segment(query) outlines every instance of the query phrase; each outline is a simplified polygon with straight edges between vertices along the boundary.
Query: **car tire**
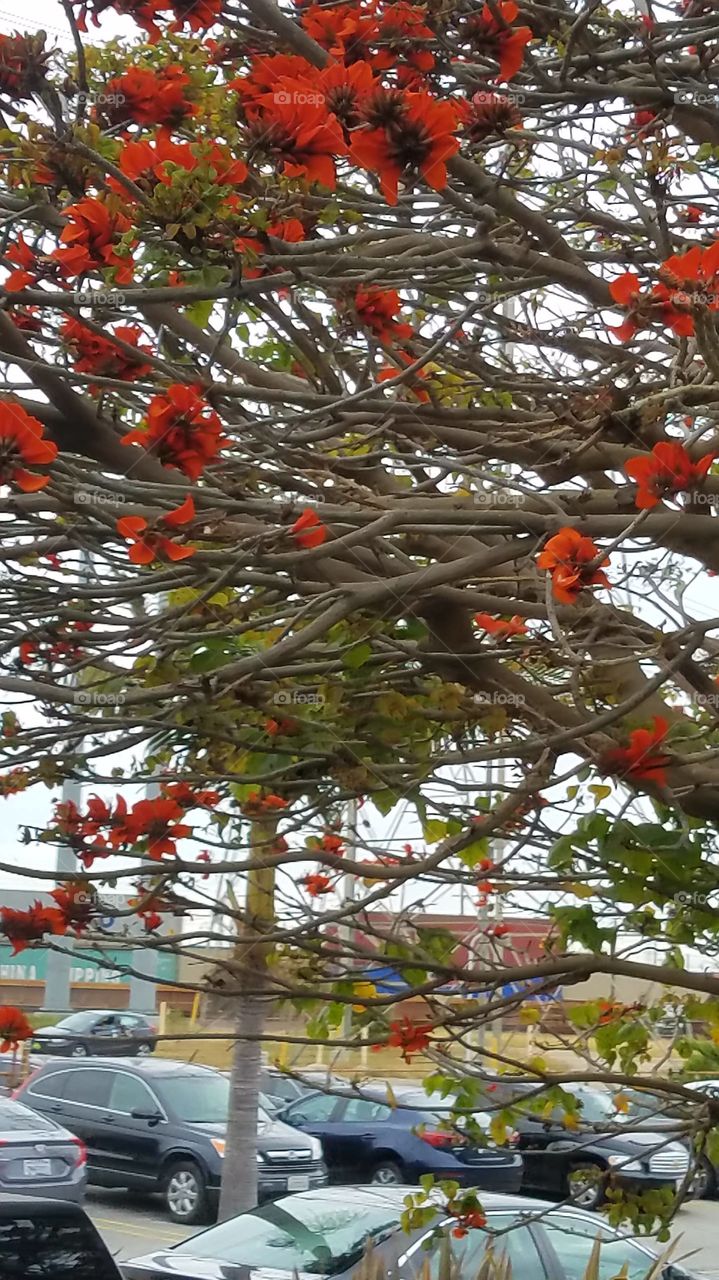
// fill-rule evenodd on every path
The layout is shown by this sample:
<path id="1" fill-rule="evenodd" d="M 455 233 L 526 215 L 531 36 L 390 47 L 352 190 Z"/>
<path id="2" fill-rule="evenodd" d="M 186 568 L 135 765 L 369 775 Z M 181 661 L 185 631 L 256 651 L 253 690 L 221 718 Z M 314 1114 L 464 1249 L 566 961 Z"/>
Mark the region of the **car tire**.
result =
<path id="1" fill-rule="evenodd" d="M 148 1042 L 142 1042 L 137 1045 L 134 1052 L 136 1056 L 149 1056 L 153 1051 L 153 1045 Z"/>
<path id="2" fill-rule="evenodd" d="M 572 1204 L 580 1208 L 593 1211 L 599 1208 L 605 1199 L 605 1181 L 606 1171 L 599 1165 L 593 1162 L 583 1162 L 572 1165 L 567 1176 L 567 1194 Z"/>
<path id="3" fill-rule="evenodd" d="M 716 1193 L 717 1187 L 716 1170 L 706 1156 L 701 1156 L 689 1187 L 689 1194 L 696 1199 L 706 1199 L 713 1198 Z"/>
<path id="4" fill-rule="evenodd" d="M 174 1162 L 167 1170 L 164 1176 L 162 1189 L 165 1205 L 173 1221 L 186 1225 L 205 1223 L 211 1218 L 206 1178 L 198 1164 L 189 1158 Z"/>
<path id="5" fill-rule="evenodd" d="M 382 1161 L 375 1165 L 370 1174 L 369 1181 L 372 1185 L 389 1186 L 405 1185 L 406 1179 L 402 1168 L 396 1163 L 390 1160 Z"/>
<path id="6" fill-rule="evenodd" d="M 72 1047 L 70 1051 L 70 1057 L 80 1058 L 89 1056 L 89 1052 L 86 1046 L 82 1044 L 77 1044 Z"/>

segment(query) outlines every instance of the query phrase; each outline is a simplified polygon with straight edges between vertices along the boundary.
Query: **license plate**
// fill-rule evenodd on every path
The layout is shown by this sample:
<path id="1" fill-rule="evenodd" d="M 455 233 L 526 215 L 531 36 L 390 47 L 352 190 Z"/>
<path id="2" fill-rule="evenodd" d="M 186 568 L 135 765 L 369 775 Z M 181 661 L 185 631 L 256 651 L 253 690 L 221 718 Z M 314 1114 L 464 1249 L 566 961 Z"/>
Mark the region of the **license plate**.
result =
<path id="1" fill-rule="evenodd" d="M 27 1177 L 47 1177 L 52 1175 L 52 1163 L 50 1159 L 28 1159 L 23 1161 L 24 1175 Z"/>
<path id="2" fill-rule="evenodd" d="M 304 1191 L 309 1189 L 309 1177 L 306 1175 L 294 1175 L 287 1178 L 287 1187 L 288 1191 Z"/>

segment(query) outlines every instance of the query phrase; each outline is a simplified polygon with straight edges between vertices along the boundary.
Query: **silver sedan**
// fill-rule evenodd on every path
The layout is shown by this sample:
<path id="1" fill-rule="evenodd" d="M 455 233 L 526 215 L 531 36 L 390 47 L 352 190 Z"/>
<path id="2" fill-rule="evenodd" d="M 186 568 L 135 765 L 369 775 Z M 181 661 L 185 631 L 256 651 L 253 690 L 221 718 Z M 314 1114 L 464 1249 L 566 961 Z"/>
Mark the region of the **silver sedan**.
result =
<path id="1" fill-rule="evenodd" d="M 82 1203 L 86 1188 L 86 1151 L 83 1142 L 53 1121 L 8 1098 L 0 1097 L 0 1193 L 25 1194 Z"/>

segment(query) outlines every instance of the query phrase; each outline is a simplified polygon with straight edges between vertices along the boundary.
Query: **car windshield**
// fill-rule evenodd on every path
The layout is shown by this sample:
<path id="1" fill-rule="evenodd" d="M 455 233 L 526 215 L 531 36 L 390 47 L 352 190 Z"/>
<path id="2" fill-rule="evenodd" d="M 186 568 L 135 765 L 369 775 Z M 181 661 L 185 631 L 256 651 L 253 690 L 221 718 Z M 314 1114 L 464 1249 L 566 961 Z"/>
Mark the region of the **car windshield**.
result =
<path id="1" fill-rule="evenodd" d="M 580 1105 L 581 1111 L 581 1118 L 585 1123 L 594 1124 L 609 1120 L 613 1123 L 617 1123 L 617 1112 L 611 1094 L 600 1091 L 589 1090 L 564 1086 L 565 1091 L 573 1094 Z M 560 1108 L 561 1113 L 564 1114 L 564 1108 Z"/>
<path id="2" fill-rule="evenodd" d="M 229 1081 L 223 1074 L 208 1073 L 200 1076 L 193 1074 L 168 1076 L 154 1081 L 163 1100 L 177 1117 L 189 1123 L 224 1123 L 227 1119 L 229 1100 Z"/>
<path id="3" fill-rule="evenodd" d="M 3 1100 L 0 1104 L 0 1132 L 5 1133 L 11 1132 L 52 1130 L 56 1128 L 54 1122 L 46 1119 L 23 1105 Z"/>
<path id="4" fill-rule="evenodd" d="M 379 1242 L 398 1229 L 398 1213 L 386 1205 L 352 1205 L 320 1198 L 308 1198 L 300 1200 L 290 1198 L 265 1205 L 228 1221 L 177 1247 L 172 1253 L 236 1264 L 242 1267 L 319 1275 L 335 1275 L 360 1262 L 369 1241 Z"/>
<path id="5" fill-rule="evenodd" d="M 59 1028 L 75 1031 L 82 1031 L 88 1029 L 100 1017 L 107 1016 L 96 1012 L 88 1011 L 83 1011 L 72 1014 L 54 1024 Z"/>

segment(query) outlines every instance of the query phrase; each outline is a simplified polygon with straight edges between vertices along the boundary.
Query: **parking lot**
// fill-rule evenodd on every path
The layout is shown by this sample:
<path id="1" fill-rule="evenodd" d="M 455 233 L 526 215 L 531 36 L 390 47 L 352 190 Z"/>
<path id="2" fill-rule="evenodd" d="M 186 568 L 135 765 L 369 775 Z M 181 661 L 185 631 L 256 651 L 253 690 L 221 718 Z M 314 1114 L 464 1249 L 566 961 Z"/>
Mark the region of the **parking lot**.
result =
<path id="1" fill-rule="evenodd" d="M 181 1241 L 193 1233 L 193 1229 L 184 1229 L 170 1222 L 156 1203 L 122 1192 L 93 1189 L 88 1193 L 87 1209 L 114 1255 L 121 1260 L 148 1252 L 155 1246 L 168 1246 Z M 702 1201 L 691 1203 L 681 1210 L 677 1218 L 674 1235 L 682 1239 L 675 1261 L 683 1260 L 687 1268 L 705 1275 L 719 1278 L 719 1201 Z"/>

